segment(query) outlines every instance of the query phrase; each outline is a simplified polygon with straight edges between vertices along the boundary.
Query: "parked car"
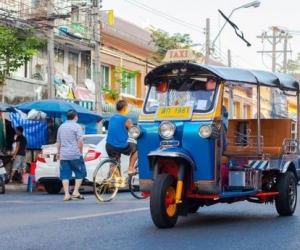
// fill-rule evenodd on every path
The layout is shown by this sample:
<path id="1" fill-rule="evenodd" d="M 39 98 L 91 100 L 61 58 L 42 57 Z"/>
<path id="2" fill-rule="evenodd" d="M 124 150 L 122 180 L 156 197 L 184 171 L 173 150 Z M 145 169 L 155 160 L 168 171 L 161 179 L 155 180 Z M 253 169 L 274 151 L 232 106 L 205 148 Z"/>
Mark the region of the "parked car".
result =
<path id="1" fill-rule="evenodd" d="M 42 147 L 42 151 L 38 155 L 36 166 L 35 174 L 35 178 L 38 184 L 42 184 L 45 188 L 46 191 L 50 194 L 56 194 L 60 192 L 62 187 L 62 183 L 59 179 L 59 161 L 56 160 L 57 149 L 56 144 L 44 145 Z M 98 165 L 103 159 L 108 157 L 105 147 L 106 141 L 106 134 L 92 134 L 88 135 L 84 135 L 83 139 L 84 143 L 83 152 L 84 159 L 86 166 L 87 171 L 87 175 L 82 184 L 91 186 L 93 179 L 93 173 L 95 169 Z M 121 159 L 122 171 L 127 170 L 129 161 L 129 156 L 122 155 Z M 74 185 L 74 179 L 70 181 L 70 185 Z"/>

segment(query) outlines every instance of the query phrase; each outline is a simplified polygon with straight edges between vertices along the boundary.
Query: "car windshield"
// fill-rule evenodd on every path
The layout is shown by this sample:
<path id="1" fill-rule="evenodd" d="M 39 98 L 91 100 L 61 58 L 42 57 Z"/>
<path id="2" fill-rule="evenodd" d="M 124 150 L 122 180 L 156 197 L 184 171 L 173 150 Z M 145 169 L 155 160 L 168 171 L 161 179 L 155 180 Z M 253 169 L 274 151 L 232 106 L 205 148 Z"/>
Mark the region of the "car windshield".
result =
<path id="1" fill-rule="evenodd" d="M 159 86 L 150 86 L 147 97 L 145 101 L 144 108 L 145 113 L 154 113 L 158 107 L 163 106 L 189 106 L 193 107 L 193 110 L 197 112 L 204 112 L 210 110 L 212 107 L 213 100 L 214 98 L 215 90 L 205 90 L 205 82 L 196 81 L 198 82 L 196 84 L 194 80 L 189 86 L 185 86 L 181 88 L 170 88 L 173 86 L 169 84 L 169 88 L 163 89 Z"/>
<path id="2" fill-rule="evenodd" d="M 84 137 L 83 140 L 84 144 L 89 144 L 96 145 L 100 143 L 104 138 L 105 137 L 100 136 L 102 137 L 98 136 L 94 136 L 96 137 Z"/>

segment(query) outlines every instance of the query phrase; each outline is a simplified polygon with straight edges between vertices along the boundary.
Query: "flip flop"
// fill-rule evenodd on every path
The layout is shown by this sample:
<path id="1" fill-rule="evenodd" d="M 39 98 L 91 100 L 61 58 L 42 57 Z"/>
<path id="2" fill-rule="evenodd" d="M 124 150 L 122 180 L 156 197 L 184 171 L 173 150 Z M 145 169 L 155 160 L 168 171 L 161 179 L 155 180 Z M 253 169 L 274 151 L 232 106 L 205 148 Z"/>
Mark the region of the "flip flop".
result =
<path id="1" fill-rule="evenodd" d="M 72 198 L 84 200 L 85 199 L 84 196 L 83 196 L 80 194 L 76 195 L 73 195 Z"/>
<path id="2" fill-rule="evenodd" d="M 70 197 L 68 198 L 64 198 L 63 201 L 71 201 L 73 199 Z"/>

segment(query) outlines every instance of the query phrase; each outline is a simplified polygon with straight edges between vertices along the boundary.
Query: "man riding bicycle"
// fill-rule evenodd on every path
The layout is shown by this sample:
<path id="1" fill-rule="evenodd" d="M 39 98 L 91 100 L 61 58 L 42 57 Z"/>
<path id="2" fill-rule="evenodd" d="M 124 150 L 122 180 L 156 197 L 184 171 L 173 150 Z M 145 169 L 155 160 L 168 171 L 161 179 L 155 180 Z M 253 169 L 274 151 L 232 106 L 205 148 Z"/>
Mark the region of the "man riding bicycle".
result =
<path id="1" fill-rule="evenodd" d="M 129 165 L 128 170 L 128 174 L 131 175 L 136 173 L 134 166 L 138 156 L 137 151 L 136 144 L 128 141 L 129 136 L 128 135 L 128 130 L 132 125 L 131 119 L 126 116 L 128 113 L 128 103 L 124 100 L 119 100 L 116 104 L 116 109 L 118 113 L 112 116 L 109 121 L 106 149 L 109 157 L 113 157 L 115 153 L 119 154 L 130 155 Z"/>

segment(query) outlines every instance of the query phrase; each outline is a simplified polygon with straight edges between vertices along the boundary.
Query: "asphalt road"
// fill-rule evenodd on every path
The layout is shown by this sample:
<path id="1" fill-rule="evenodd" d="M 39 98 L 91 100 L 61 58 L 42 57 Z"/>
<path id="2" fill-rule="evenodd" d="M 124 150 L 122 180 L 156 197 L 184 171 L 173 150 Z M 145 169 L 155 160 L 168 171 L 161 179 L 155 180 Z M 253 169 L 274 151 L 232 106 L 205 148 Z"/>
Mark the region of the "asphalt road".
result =
<path id="1" fill-rule="evenodd" d="M 75 200 L 68 202 L 62 202 L 63 195 L 49 195 L 43 192 L 29 193 L 25 192 L 7 191 L 5 195 L 0 195 L 0 214 L 1 218 L 0 237 L 0 249 L 6 250 L 15 249 L 29 250 L 52 249 L 86 249 L 108 250 L 165 249 L 223 249 L 241 249 L 246 250 L 283 249 L 296 250 L 300 249 L 300 206 L 298 198 L 298 207 L 294 215 L 289 217 L 279 217 L 274 205 L 254 204 L 247 202 L 241 202 L 233 204 L 219 204 L 209 207 L 200 208 L 196 214 L 191 214 L 186 217 L 180 217 L 175 227 L 170 229 L 157 229 L 152 222 L 149 209 L 149 199 L 143 200 L 137 200 L 126 192 L 119 193 L 111 203 L 99 203 L 91 192 L 84 193 L 86 200 Z"/>

